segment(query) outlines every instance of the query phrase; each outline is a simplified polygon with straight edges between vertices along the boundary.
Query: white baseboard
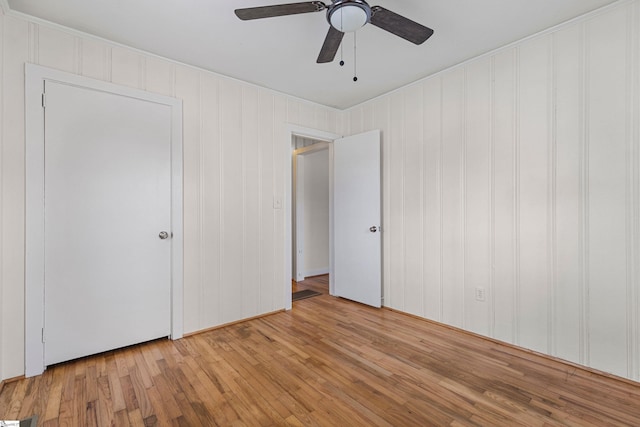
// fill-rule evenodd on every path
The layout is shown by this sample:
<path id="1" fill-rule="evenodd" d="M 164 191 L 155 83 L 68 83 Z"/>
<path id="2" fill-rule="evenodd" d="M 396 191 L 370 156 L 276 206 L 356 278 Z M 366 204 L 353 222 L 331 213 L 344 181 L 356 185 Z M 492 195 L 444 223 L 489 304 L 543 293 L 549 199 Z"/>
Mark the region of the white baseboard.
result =
<path id="1" fill-rule="evenodd" d="M 325 268 L 317 269 L 305 271 L 304 276 L 307 277 L 317 276 L 322 275 L 329 274 L 329 266 Z"/>

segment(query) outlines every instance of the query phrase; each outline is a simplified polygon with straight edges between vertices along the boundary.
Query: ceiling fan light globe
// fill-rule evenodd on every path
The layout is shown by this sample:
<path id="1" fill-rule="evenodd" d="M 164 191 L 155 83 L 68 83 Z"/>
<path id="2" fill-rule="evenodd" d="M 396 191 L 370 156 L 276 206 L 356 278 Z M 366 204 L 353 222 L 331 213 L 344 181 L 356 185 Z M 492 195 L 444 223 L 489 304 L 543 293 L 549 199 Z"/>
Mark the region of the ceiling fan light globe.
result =
<path id="1" fill-rule="evenodd" d="M 331 11 L 329 19 L 330 24 L 337 30 L 343 32 L 353 32 L 365 25 L 368 21 L 369 15 L 365 9 L 358 4 L 346 4 Z"/>

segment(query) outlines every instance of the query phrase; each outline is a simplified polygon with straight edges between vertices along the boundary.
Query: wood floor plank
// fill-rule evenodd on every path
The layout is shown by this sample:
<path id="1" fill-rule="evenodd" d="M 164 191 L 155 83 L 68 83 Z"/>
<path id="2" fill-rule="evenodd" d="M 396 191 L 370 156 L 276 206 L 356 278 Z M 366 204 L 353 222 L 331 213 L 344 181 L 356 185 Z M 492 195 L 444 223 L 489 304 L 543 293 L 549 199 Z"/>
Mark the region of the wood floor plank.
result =
<path id="1" fill-rule="evenodd" d="M 432 426 L 640 426 L 640 384 L 602 374 L 431 322 L 385 309 L 375 309 L 328 295 L 328 277 L 324 276 L 293 284 L 292 290 L 313 289 L 323 295 L 295 302 L 292 310 L 193 335 L 178 341 L 160 340 L 52 366 L 42 376 L 5 383 L 0 393 L 0 420 L 38 415 L 41 426 L 318 426 L 402 426 L 409 425 Z"/>
<path id="2" fill-rule="evenodd" d="M 131 383 L 136 400 L 138 404 L 138 408 L 143 418 L 147 418 L 154 414 L 154 409 L 151 404 L 147 393 L 147 389 L 144 384 L 144 380 L 142 378 L 141 370 L 139 370 L 137 365 L 130 369 L 130 375 Z"/>
<path id="3" fill-rule="evenodd" d="M 96 402 L 96 409 L 98 422 L 99 424 L 108 423 L 108 426 L 112 424 L 114 417 L 114 407 L 111 394 L 111 391 L 109 387 L 109 379 L 105 376 L 100 376 L 97 381 L 98 383 L 98 398 Z"/>
<path id="4" fill-rule="evenodd" d="M 87 372 L 86 391 L 86 397 L 87 401 L 92 402 L 98 399 L 97 378 L 98 379 L 96 361 L 97 363 L 98 358 L 94 358 L 96 359 L 91 359 L 91 363 L 88 364 L 86 372 Z M 54 383 L 54 387 L 56 387 L 56 383 Z M 57 373 L 60 370 L 56 370 Z M 62 365 L 60 368 L 62 369 Z"/>
<path id="5" fill-rule="evenodd" d="M 175 398 L 178 405 L 181 411 L 181 415 L 182 421 L 180 421 L 180 425 L 210 425 L 214 426 L 217 425 L 214 421 L 198 410 L 198 402 L 190 402 L 183 393 L 178 393 Z"/>
<path id="6" fill-rule="evenodd" d="M 70 427 L 74 426 L 74 404 L 73 400 L 66 400 L 61 403 L 60 410 L 60 415 L 58 419 L 60 427 Z"/>
<path id="7" fill-rule="evenodd" d="M 126 408 L 128 412 L 138 409 L 138 402 L 130 375 L 127 375 L 120 378 L 121 385 Z"/>
<path id="8" fill-rule="evenodd" d="M 29 388 L 28 386 L 20 381 L 15 388 L 14 392 L 14 399 L 7 405 L 2 419 L 14 420 L 19 419 L 19 416 L 22 412 L 23 404 L 25 399 L 19 396 L 24 396 Z M 52 406 L 56 406 L 56 404 L 52 402 Z M 5 391 L 7 388 L 5 386 Z M 43 409 L 43 414 L 45 412 Z"/>
<path id="9" fill-rule="evenodd" d="M 129 422 L 130 426 L 145 426 L 145 421 L 141 414 L 139 409 L 137 407 L 136 409 L 128 411 L 127 415 Z"/>
<path id="10" fill-rule="evenodd" d="M 84 421 L 85 411 L 87 403 L 86 396 L 86 377 L 77 374 L 77 370 L 76 370 L 74 390 L 74 397 L 73 401 L 74 405 L 73 414 L 73 424 L 77 426 L 79 425 L 83 425 Z M 47 395 L 43 397 L 48 401 L 51 397 Z M 44 375 L 47 375 L 51 370 L 47 370 Z M 56 368 L 50 369 L 52 370 Z"/>
<path id="11" fill-rule="evenodd" d="M 114 412 L 114 419 L 113 426 L 122 426 L 124 427 L 131 426 L 126 409 L 123 409 L 116 412 Z"/>
<path id="12" fill-rule="evenodd" d="M 108 379 L 114 413 L 118 412 L 126 408 L 126 406 L 116 362 L 115 357 L 111 355 L 106 357 L 107 367 L 107 379 Z"/>
<path id="13" fill-rule="evenodd" d="M 21 404 L 21 407 L 18 416 L 19 419 L 23 419 L 31 417 L 33 414 L 45 412 L 42 406 L 43 400 L 40 398 L 43 392 L 49 390 L 51 385 L 51 379 L 43 375 L 38 377 L 32 382 L 28 383 L 25 392 L 25 397 Z"/>

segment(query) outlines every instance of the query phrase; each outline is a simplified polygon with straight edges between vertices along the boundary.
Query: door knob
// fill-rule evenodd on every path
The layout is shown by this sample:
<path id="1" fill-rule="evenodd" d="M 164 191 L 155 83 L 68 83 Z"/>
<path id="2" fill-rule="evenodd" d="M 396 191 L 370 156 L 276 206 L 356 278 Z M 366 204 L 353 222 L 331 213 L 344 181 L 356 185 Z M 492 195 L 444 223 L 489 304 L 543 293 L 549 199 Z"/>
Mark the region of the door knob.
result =
<path id="1" fill-rule="evenodd" d="M 164 231 L 161 231 L 159 234 L 159 238 L 163 240 L 168 238 L 169 236 L 168 232 Z"/>
<path id="2" fill-rule="evenodd" d="M 377 232 L 378 230 L 379 229 L 375 226 L 373 226 L 369 228 L 369 231 L 373 233 Z"/>

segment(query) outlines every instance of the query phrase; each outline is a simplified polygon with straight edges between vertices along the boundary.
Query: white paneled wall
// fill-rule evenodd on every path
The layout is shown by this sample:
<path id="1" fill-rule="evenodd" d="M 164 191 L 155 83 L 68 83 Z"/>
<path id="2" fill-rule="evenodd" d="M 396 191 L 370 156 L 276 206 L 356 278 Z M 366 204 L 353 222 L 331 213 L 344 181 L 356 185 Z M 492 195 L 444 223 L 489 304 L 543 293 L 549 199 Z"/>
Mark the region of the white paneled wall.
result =
<path id="1" fill-rule="evenodd" d="M 383 130 L 384 305 L 640 381 L 640 2 L 630 0 L 448 70 L 345 112 L 349 134 L 379 128 Z M 484 302 L 476 299 L 477 288 L 484 290 Z"/>
<path id="2" fill-rule="evenodd" d="M 273 195 L 283 197 L 285 193 L 284 156 L 285 122 L 341 134 L 341 112 L 306 102 L 207 72 L 192 68 L 76 33 L 12 15 L 0 15 L 0 74 L 0 130 L 0 379 L 21 375 L 24 371 L 24 229 L 25 172 L 24 63 L 29 62 L 182 99 L 184 112 L 184 294 L 185 332 L 190 332 L 284 308 L 283 286 L 289 278 L 284 273 L 284 211 L 273 209 Z"/>
<path id="3" fill-rule="evenodd" d="M 3 169 L 4 147 L 1 143 L 4 138 L 4 96 L 3 79 L 4 59 L 4 43 L 0 43 L 0 268 L 4 257 L 4 240 L 3 235 L 4 223 L 3 219 L 4 205 L 4 176 Z M 0 315 L 0 381 L 6 378 L 4 374 L 4 357 L 6 345 L 4 341 L 6 321 L 3 315 Z M 4 289 L 2 285 L 4 278 L 3 268 L 0 272 L 0 313 L 4 313 L 5 309 Z M 4 19 L 0 19 L 0 34 L 4 40 Z M 2 9 L 0 6 L 0 14 L 2 14 Z"/>

